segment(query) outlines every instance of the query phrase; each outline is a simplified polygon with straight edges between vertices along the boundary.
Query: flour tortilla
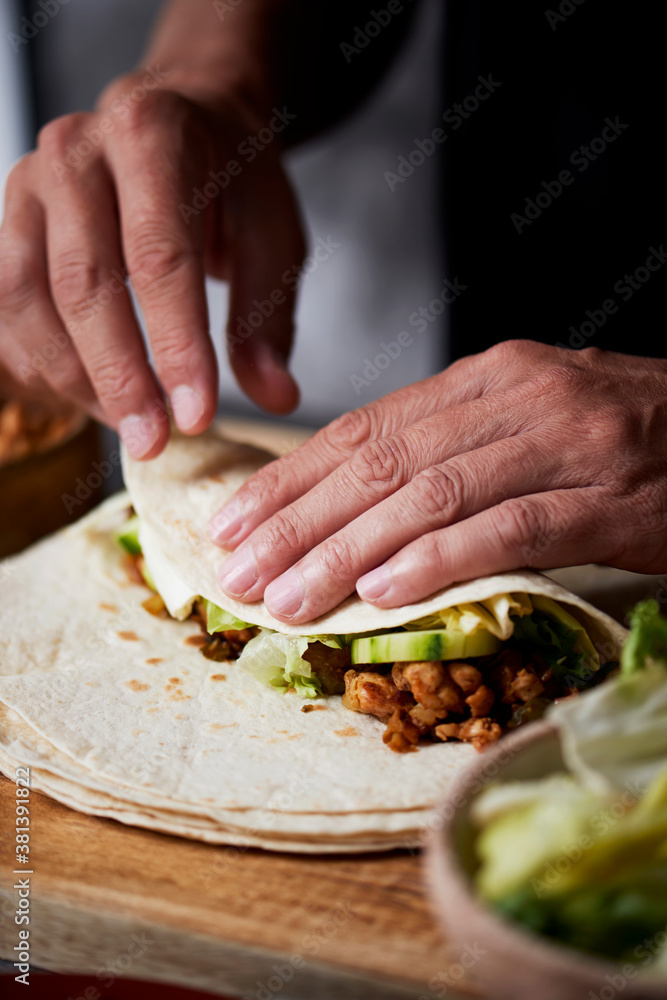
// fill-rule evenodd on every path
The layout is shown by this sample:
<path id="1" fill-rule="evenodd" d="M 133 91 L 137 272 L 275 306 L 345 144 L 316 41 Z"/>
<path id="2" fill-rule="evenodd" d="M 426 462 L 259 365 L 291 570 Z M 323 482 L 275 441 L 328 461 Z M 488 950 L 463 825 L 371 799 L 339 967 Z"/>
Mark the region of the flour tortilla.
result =
<path id="1" fill-rule="evenodd" d="M 204 597 L 243 620 L 288 634 L 347 634 L 390 629 L 454 605 L 484 600 L 510 591 L 544 595 L 576 610 L 576 617 L 586 627 L 595 645 L 603 646 L 606 660 L 616 658 L 627 633 L 616 621 L 544 575 L 526 570 L 485 577 L 445 588 L 422 601 L 396 608 L 376 608 L 353 595 L 330 612 L 304 625 L 290 625 L 273 618 L 263 601 L 245 604 L 226 595 L 219 585 L 217 572 L 229 554 L 211 542 L 206 531 L 209 520 L 249 476 L 271 460 L 271 455 L 258 449 L 226 440 L 216 426 L 194 439 L 175 433 L 165 451 L 151 463 L 133 461 L 123 453 L 124 478 L 142 525 L 141 540 L 150 565 L 159 564 L 166 569 L 165 577 L 175 582 L 174 594 L 162 592 L 171 614 L 187 613 L 195 595 Z"/>
<path id="2" fill-rule="evenodd" d="M 121 493 L 77 523 L 0 566 L 0 769 L 12 777 L 17 766 L 31 766 L 32 786 L 71 807 L 133 825 L 210 842 L 292 851 L 353 852 L 419 845 L 423 830 L 437 820 L 437 806 L 455 775 L 477 754 L 468 744 L 426 744 L 416 753 L 392 754 L 381 741 L 383 726 L 376 718 L 347 711 L 338 695 L 321 699 L 322 710 L 303 713 L 301 699 L 266 688 L 234 664 L 208 662 L 188 640 L 199 632 L 196 623 L 152 617 L 141 606 L 149 591 L 128 579 L 112 535 L 125 519 L 130 499 Z M 248 607 L 225 599 L 214 572 L 223 555 L 204 535 L 209 516 L 267 455 L 224 441 L 214 431 L 196 440 L 175 437 L 164 456 L 149 465 L 126 467 L 133 502 L 165 548 L 183 586 L 251 620 L 289 632 L 259 604 Z M 574 607 L 594 639 L 616 650 L 626 634 L 615 622 L 539 574 L 506 574 L 453 588 L 411 607 L 384 613 L 353 599 L 317 623 L 317 632 L 365 631 L 404 622 L 448 605 L 511 591 L 546 594 Z"/>

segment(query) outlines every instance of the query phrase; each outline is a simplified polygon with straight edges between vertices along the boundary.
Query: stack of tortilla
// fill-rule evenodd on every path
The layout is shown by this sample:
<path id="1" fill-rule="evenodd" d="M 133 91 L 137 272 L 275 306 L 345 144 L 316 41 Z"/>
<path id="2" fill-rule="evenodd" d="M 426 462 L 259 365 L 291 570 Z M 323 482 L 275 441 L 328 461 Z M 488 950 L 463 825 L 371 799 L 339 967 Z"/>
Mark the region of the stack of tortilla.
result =
<path id="1" fill-rule="evenodd" d="M 244 619 L 285 633 L 342 634 L 392 628 L 443 608 L 511 591 L 547 595 L 569 607 L 611 658 L 627 634 L 615 621 L 547 578 L 527 571 L 491 577 L 452 587 L 420 603 L 397 609 L 375 609 L 353 597 L 307 627 L 286 626 L 273 619 L 262 603 L 243 605 L 225 596 L 217 582 L 216 570 L 225 556 L 206 536 L 207 521 L 248 475 L 269 459 L 265 452 L 225 441 L 216 428 L 194 440 L 175 435 L 163 455 L 151 463 L 126 463 L 125 474 L 130 493 L 115 496 L 82 520 L 0 566 L 0 770 L 12 778 L 18 765 L 31 767 L 32 787 L 80 811 L 160 831 L 210 842 L 301 852 L 370 851 L 418 844 L 451 780 L 476 753 L 468 744 L 431 743 L 413 753 L 393 754 L 382 744 L 380 720 L 344 709 L 339 695 L 308 702 L 264 686 L 233 663 L 208 661 L 197 647 L 200 628 L 195 621 L 153 616 L 142 607 L 151 592 L 130 578 L 114 536 L 132 504 L 142 519 L 142 542 L 150 544 L 152 561 L 165 561 L 174 582 L 173 593 L 162 593 L 172 614 L 183 613 L 198 594 Z"/>

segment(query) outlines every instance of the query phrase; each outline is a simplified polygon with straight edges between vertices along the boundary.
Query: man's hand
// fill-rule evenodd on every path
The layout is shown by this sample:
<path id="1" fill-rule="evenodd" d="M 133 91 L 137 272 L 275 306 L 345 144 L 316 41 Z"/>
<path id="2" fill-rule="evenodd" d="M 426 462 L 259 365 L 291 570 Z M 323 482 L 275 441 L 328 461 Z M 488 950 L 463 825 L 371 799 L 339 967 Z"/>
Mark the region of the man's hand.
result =
<path id="1" fill-rule="evenodd" d="M 227 593 L 247 602 L 264 597 L 269 610 L 281 621 L 302 624 L 326 612 L 354 591 L 371 604 L 388 608 L 414 602 L 456 581 L 526 566 L 545 569 L 594 561 L 653 574 L 667 570 L 667 362 L 587 349 L 574 351 L 514 340 L 455 363 L 441 374 L 403 389 L 336 420 L 299 449 L 259 470 L 210 522 L 213 540 L 236 552 L 226 561 L 220 582 Z"/>
<path id="2" fill-rule="evenodd" d="M 67 115 L 44 126 L 36 150 L 17 163 L 8 180 L 4 221 L 0 233 L 0 345 L 5 385 L 10 377 L 19 389 L 65 397 L 116 428 L 136 459 L 158 455 L 168 438 L 168 400 L 178 427 L 194 435 L 209 425 L 217 406 L 217 370 L 209 333 L 204 281 L 206 273 L 230 280 L 231 363 L 241 387 L 267 411 L 287 413 L 297 404 L 298 391 L 285 366 L 291 345 L 294 283 L 286 285 L 281 276 L 303 260 L 304 242 L 296 203 L 278 156 L 280 121 L 265 120 L 240 100 L 181 86 L 172 72 L 159 82 L 144 71 L 115 82 L 103 95 L 97 112 Z M 125 278 L 129 278 L 146 322 L 155 369 L 150 368 Z M 239 156 L 239 145 L 260 131 L 265 139 L 273 128 L 276 141 L 265 142 L 253 158 Z M 257 311 L 253 300 L 271 301 L 275 309 L 258 324 L 247 321 Z M 241 169 L 223 183 L 231 160 Z M 195 191 L 212 193 L 203 209 Z M 251 336 L 235 334 L 240 318 Z"/>

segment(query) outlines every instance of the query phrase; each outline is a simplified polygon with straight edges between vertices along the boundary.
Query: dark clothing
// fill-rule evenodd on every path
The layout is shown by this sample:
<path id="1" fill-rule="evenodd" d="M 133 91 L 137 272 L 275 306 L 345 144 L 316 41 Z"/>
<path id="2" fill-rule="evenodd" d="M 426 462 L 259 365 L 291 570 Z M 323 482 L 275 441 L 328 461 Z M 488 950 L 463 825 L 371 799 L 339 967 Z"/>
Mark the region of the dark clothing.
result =
<path id="1" fill-rule="evenodd" d="M 622 8 L 595 0 L 560 0 L 550 10 L 537 3 L 453 0 L 449 3 L 444 64 L 446 109 L 474 93 L 480 76 L 501 83 L 455 130 L 450 129 L 443 147 L 448 272 L 467 287 L 450 309 L 451 357 L 480 351 L 500 340 L 518 337 L 575 347 L 591 345 L 632 354 L 664 356 L 664 307 L 667 282 L 667 221 L 664 164 L 664 49 L 658 8 L 643 4 Z"/>

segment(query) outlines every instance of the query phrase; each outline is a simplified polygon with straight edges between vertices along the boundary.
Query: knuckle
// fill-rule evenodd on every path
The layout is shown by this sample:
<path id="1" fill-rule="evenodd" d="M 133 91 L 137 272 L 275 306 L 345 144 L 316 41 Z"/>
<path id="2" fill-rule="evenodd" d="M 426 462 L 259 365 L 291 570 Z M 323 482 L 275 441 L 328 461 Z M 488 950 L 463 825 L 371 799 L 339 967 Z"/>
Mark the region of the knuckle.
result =
<path id="1" fill-rule="evenodd" d="M 30 175 L 35 161 L 35 154 L 31 153 L 23 156 L 13 167 L 7 177 L 5 190 L 7 201 L 20 193 L 24 192 L 29 186 Z"/>
<path id="2" fill-rule="evenodd" d="M 357 485 L 362 487 L 364 492 L 370 490 L 383 496 L 394 491 L 402 484 L 404 475 L 404 459 L 398 438 L 393 437 L 370 440 L 357 451 L 349 462 L 348 471 Z"/>
<path id="3" fill-rule="evenodd" d="M 86 309 L 90 302 L 101 289 L 104 283 L 105 275 L 100 264 L 80 254 L 71 252 L 63 255 L 54 261 L 51 268 L 51 280 L 54 296 L 62 307 L 73 313 L 78 313 Z"/>
<path id="4" fill-rule="evenodd" d="M 425 513 L 435 520 L 440 520 L 445 514 L 450 515 L 460 510 L 463 506 L 464 490 L 463 478 L 454 465 L 443 465 L 428 468 L 419 473 L 413 480 L 410 491 L 419 514 Z"/>
<path id="5" fill-rule="evenodd" d="M 49 156 L 60 156 L 72 142 L 76 142 L 81 133 L 81 129 L 87 118 L 86 114 L 76 113 L 61 116 L 45 124 L 40 130 L 37 137 L 37 148 Z"/>
<path id="6" fill-rule="evenodd" d="M 519 339 L 509 339 L 497 343 L 493 345 L 485 351 L 485 356 L 495 364 L 505 365 L 510 364 L 520 357 L 525 357 L 529 350 L 532 342 Z"/>
<path id="7" fill-rule="evenodd" d="M 0 308 L 6 311 L 15 312 L 21 311 L 34 296 L 39 277 L 39 269 L 34 259 L 23 248 L 5 249 L 0 258 Z"/>
<path id="8" fill-rule="evenodd" d="M 113 357 L 103 363 L 98 362 L 91 373 L 91 379 L 99 397 L 107 405 L 126 404 L 128 400 L 134 399 L 137 395 L 137 377 L 131 366 L 119 362 L 118 358 Z"/>
<path id="9" fill-rule="evenodd" d="M 168 117 L 172 122 L 181 100 L 176 95 L 163 91 L 155 91 L 149 92 L 144 89 L 140 99 L 134 97 L 131 90 L 126 90 L 117 98 L 124 103 L 126 111 L 122 119 L 123 130 L 128 135 L 141 135 Z"/>
<path id="10" fill-rule="evenodd" d="M 558 393 L 574 397 L 587 397 L 590 391 L 592 381 L 590 373 L 578 364 L 574 363 L 567 363 L 547 367 L 532 377 L 531 383 L 538 395 Z"/>
<path id="11" fill-rule="evenodd" d="M 348 579 L 353 572 L 354 560 L 349 543 L 339 537 L 327 541 L 320 546 L 317 552 L 318 561 L 324 573 L 336 579 Z"/>
<path id="12" fill-rule="evenodd" d="M 131 279 L 138 289 L 153 292 L 168 289 L 172 291 L 171 280 L 182 269 L 191 265 L 196 258 L 194 251 L 179 244 L 170 233 L 151 231 L 150 227 L 146 227 L 134 237 L 127 249 L 127 264 Z"/>
<path id="13" fill-rule="evenodd" d="M 505 501 L 497 507 L 494 524 L 501 546 L 519 549 L 525 565 L 532 565 L 539 556 L 546 552 L 550 545 L 556 542 L 559 534 L 550 529 L 544 508 L 536 499 L 528 497 L 520 497 Z"/>
<path id="14" fill-rule="evenodd" d="M 187 331 L 179 326 L 164 328 L 152 340 L 154 363 L 160 379 L 168 390 L 183 382 L 196 364 L 199 356 L 196 351 L 192 340 Z"/>
<path id="15" fill-rule="evenodd" d="M 363 407 L 356 410 L 347 412 L 334 420 L 320 432 L 320 441 L 338 454 L 342 452 L 346 453 L 356 449 L 368 442 L 372 438 L 373 430 L 373 421 L 369 408 Z"/>
<path id="16" fill-rule="evenodd" d="M 81 364 L 77 360 L 64 357 L 58 359 L 58 363 L 53 365 L 45 371 L 44 376 L 53 390 L 59 394 L 78 399 L 87 399 L 93 396 L 89 380 Z"/>
<path id="17" fill-rule="evenodd" d="M 300 551 L 304 541 L 304 536 L 301 531 L 298 518 L 294 511 L 277 513 L 262 529 L 261 538 L 255 546 L 258 558 L 274 559 L 276 551 L 283 551 L 287 550 L 292 553 Z"/>
<path id="18" fill-rule="evenodd" d="M 276 459 L 263 467 L 246 481 L 240 492 L 251 508 L 262 505 L 269 499 L 276 499 L 282 496 L 285 485 L 289 490 L 291 479 L 285 461 L 281 459 Z"/>

